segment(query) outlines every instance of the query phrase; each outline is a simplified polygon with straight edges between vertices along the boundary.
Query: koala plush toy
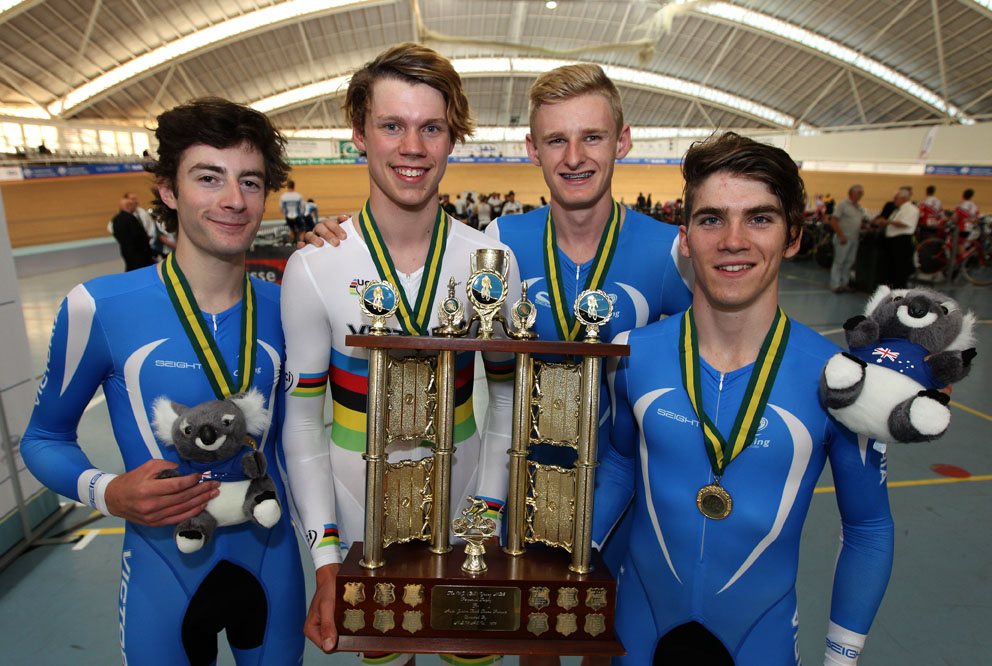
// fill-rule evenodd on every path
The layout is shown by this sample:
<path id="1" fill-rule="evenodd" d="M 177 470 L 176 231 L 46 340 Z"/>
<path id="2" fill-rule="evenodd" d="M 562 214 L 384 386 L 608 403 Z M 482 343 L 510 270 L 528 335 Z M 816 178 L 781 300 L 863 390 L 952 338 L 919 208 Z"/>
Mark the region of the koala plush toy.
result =
<path id="1" fill-rule="evenodd" d="M 224 400 L 208 401 L 190 408 L 174 402 L 162 395 L 153 403 L 153 427 L 160 440 L 175 447 L 181 459 L 180 467 L 160 472 L 160 479 L 200 472 L 204 480 L 213 479 L 221 482 L 220 495 L 210 501 L 201 513 L 176 525 L 173 535 L 180 552 L 190 553 L 200 550 L 211 537 L 217 527 L 237 524 L 250 520 L 261 527 L 270 528 L 280 520 L 281 510 L 274 481 L 266 472 L 266 459 L 249 433 L 261 435 L 269 421 L 262 394 L 253 389 Z"/>
<path id="2" fill-rule="evenodd" d="M 821 375 L 819 397 L 835 418 L 853 431 L 884 442 L 920 442 L 936 439 L 945 433 L 950 421 L 949 396 L 937 390 L 968 375 L 975 354 L 973 329 L 976 319 L 972 312 L 963 312 L 956 301 L 938 292 L 924 288 L 894 290 L 882 285 L 869 299 L 864 314 L 849 319 L 844 325 L 849 352 L 840 352 L 829 359 Z"/>

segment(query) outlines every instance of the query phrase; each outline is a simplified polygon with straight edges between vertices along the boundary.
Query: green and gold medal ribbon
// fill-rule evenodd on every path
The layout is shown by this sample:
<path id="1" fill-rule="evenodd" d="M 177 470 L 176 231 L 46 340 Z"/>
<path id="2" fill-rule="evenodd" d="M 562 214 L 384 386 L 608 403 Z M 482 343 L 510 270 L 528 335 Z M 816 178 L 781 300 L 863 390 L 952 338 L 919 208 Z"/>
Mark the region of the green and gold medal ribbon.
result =
<path id="1" fill-rule="evenodd" d="M 788 341 L 791 323 L 785 313 L 778 307 L 773 323 L 765 338 L 751 373 L 750 379 L 728 441 L 724 438 L 703 409 L 698 340 L 691 306 L 682 317 L 680 339 L 680 359 L 684 386 L 703 429 L 704 439 L 714 474 L 718 479 L 731 461 L 751 443 L 757 431 Z"/>
<path id="2" fill-rule="evenodd" d="M 185 277 L 176 261 L 174 252 L 169 254 L 162 264 L 162 271 L 167 292 L 215 394 L 221 400 L 237 393 L 246 391 L 251 385 L 255 373 L 257 334 L 257 311 L 255 294 L 249 278 L 245 272 L 242 302 L 242 313 L 238 367 L 240 384 L 231 376 Z"/>
<path id="3" fill-rule="evenodd" d="M 431 311 L 440 277 L 441 267 L 446 244 L 447 232 L 446 216 L 439 205 L 420 288 L 414 308 L 410 306 L 396 273 L 395 267 L 372 214 L 368 200 L 359 215 L 360 228 L 380 277 L 393 285 L 399 297 L 396 315 L 401 327 L 407 335 L 427 335 Z"/>
<path id="4" fill-rule="evenodd" d="M 582 325 L 575 320 L 572 305 L 565 302 L 562 274 L 559 260 L 555 228 L 550 207 L 549 208 L 544 237 L 544 260 L 552 312 L 560 341 L 575 341 Z M 600 289 L 604 283 L 617 246 L 620 229 L 620 206 L 614 199 L 611 214 L 604 229 L 583 291 Z"/>

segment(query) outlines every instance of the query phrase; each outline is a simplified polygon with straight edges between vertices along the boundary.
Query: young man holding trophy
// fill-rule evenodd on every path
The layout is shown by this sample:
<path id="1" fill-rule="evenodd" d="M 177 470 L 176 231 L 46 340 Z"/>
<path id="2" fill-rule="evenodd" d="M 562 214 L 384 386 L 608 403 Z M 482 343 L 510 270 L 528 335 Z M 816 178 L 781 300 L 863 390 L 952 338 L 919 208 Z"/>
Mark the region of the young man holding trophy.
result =
<path id="1" fill-rule="evenodd" d="M 370 197 L 362 211 L 342 225 L 348 236 L 339 246 L 308 247 L 293 254 L 285 270 L 284 287 L 295 297 L 283 300 L 283 322 L 286 333 L 287 404 L 283 432 L 291 486 L 316 569 L 317 587 L 305 626 L 305 635 L 326 652 L 334 648 L 338 637 L 334 619 L 335 579 L 345 549 L 362 538 L 366 508 L 365 501 L 366 400 L 369 365 L 367 349 L 347 346 L 344 337 L 369 330 L 357 297 L 367 284 L 380 281 L 391 284 L 368 297 L 373 310 L 392 299 L 399 305 L 396 316 L 385 321 L 392 332 L 407 336 L 428 335 L 438 324 L 437 306 L 448 297 L 448 284 L 466 285 L 473 251 L 487 248 L 505 251 L 510 267 L 506 276 L 507 306 L 518 298 L 520 282 L 515 263 L 506 246 L 446 216 L 438 205 L 438 188 L 455 142 L 464 139 L 474 129 L 460 79 L 448 60 L 426 47 L 405 43 L 385 51 L 353 75 L 344 101 L 356 145 L 368 158 Z M 499 509 L 505 496 L 505 476 L 481 474 L 490 467 L 505 468 L 509 431 L 512 385 L 491 381 L 489 422 L 496 431 L 479 434 L 472 412 L 473 353 L 460 353 L 456 362 L 454 433 L 455 452 L 451 480 L 451 506 L 461 506 L 469 494 L 488 499 Z M 393 442 L 388 457 L 415 460 L 432 454 L 429 442 Z M 330 447 L 323 436 L 325 392 L 329 381 L 333 412 Z M 505 375 L 513 366 L 504 364 L 490 368 Z M 378 663 L 402 658 L 377 654 Z"/>
<path id="2" fill-rule="evenodd" d="M 692 146 L 684 160 L 686 220 L 679 230 L 679 251 L 693 263 L 695 283 L 692 306 L 685 314 L 619 335 L 615 342 L 630 345 L 630 356 L 621 360 L 610 385 L 614 397 L 612 445 L 604 454 L 597 478 L 594 539 L 601 540 L 631 499 L 632 527 L 618 581 L 616 629 L 628 655 L 615 663 L 646 664 L 700 663 L 772 666 L 798 663 L 798 619 L 795 586 L 801 530 L 821 468 L 830 460 L 844 530 L 836 566 L 824 664 L 854 666 L 886 587 L 892 560 L 893 524 L 888 506 L 884 447 L 837 425 L 818 400 L 819 371 L 838 347 L 796 321 L 790 321 L 777 303 L 779 264 L 799 248 L 805 190 L 794 161 L 782 150 L 728 132 Z"/>
<path id="3" fill-rule="evenodd" d="M 618 205 L 611 194 L 615 161 L 626 156 L 631 147 L 630 128 L 624 123 L 620 96 L 616 87 L 599 66 L 587 63 L 560 67 L 540 75 L 530 90 L 530 132 L 526 139 L 528 153 L 533 163 L 541 168 L 551 196 L 551 204 L 525 214 L 497 218 L 486 228 L 486 234 L 510 246 L 519 263 L 520 275 L 537 307 L 535 330 L 541 340 L 576 340 L 582 331 L 571 314 L 575 296 L 587 289 L 603 289 L 614 304 L 612 319 L 602 326 L 601 338 L 608 340 L 620 332 L 658 320 L 661 316 L 681 313 L 691 302 L 692 269 L 678 251 L 678 229 Z M 575 454 L 562 448 L 541 446 L 537 454 L 543 461 L 568 465 Z M 332 221 L 326 220 L 317 227 L 328 242 L 338 242 L 331 232 L 344 236 Z M 603 552 L 606 563 L 614 570 L 622 553 L 610 546 Z M 608 425 L 600 431 L 600 449 L 610 440 Z M 600 403 L 603 421 L 609 406 L 604 387 Z"/>

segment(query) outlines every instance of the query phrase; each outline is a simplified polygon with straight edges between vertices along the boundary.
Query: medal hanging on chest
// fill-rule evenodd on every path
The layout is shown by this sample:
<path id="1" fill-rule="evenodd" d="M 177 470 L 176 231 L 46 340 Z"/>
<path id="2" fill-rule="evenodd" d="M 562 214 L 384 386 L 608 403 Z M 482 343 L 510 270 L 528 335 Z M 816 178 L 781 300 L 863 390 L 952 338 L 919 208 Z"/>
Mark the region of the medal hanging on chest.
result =
<path id="1" fill-rule="evenodd" d="M 720 479 L 729 464 L 753 441 L 770 394 L 789 337 L 790 321 L 782 310 L 778 309 L 754 364 L 746 390 L 729 437 L 726 441 L 703 408 L 698 340 L 691 306 L 683 316 L 680 335 L 680 356 L 683 384 L 702 427 L 704 441 L 715 480 L 698 491 L 696 498 L 697 507 L 704 516 L 718 521 L 729 516 L 733 508 L 733 501 L 729 493 L 720 483 Z"/>
<path id="2" fill-rule="evenodd" d="M 555 228 L 550 207 L 549 207 L 544 236 L 544 260 L 551 307 L 557 330 L 559 339 L 563 341 L 576 341 L 582 326 L 574 317 L 572 304 L 565 303 L 565 293 L 559 259 Z M 620 208 L 618 203 L 613 199 L 611 213 L 604 229 L 585 286 L 580 292 L 601 289 L 604 283 L 617 246 L 620 229 Z"/>
<path id="3" fill-rule="evenodd" d="M 256 298 L 248 274 L 244 274 L 238 366 L 238 379 L 232 376 L 201 313 L 191 289 L 172 252 L 162 263 L 163 280 L 169 297 L 207 378 L 218 400 L 222 400 L 235 394 L 245 392 L 251 386 L 255 372 L 257 337 L 257 321 Z"/>
<path id="4" fill-rule="evenodd" d="M 399 296 L 396 313 L 398 322 L 406 335 L 427 335 L 431 312 L 440 276 L 447 235 L 447 217 L 439 206 L 432 233 L 430 245 L 416 302 L 411 306 L 402 288 L 388 250 L 372 214 L 368 200 L 358 216 L 358 224 L 377 270 L 380 278 L 392 284 Z"/>

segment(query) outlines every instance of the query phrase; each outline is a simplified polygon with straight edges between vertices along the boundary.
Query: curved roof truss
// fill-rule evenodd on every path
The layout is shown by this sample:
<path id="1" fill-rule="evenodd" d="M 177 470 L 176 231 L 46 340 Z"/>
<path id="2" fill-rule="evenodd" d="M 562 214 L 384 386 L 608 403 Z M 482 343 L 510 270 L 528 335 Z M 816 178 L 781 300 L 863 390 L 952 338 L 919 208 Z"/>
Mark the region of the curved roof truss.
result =
<path id="1" fill-rule="evenodd" d="M 48 117 L 59 117 L 93 103 L 125 83 L 143 77 L 184 59 L 241 38 L 282 25 L 338 12 L 345 12 L 379 3 L 384 0 L 286 0 L 218 23 L 167 43 L 97 76 L 47 106 Z M 691 10 L 698 15 L 735 25 L 833 60 L 881 82 L 916 102 L 961 122 L 971 122 L 967 115 L 936 92 L 875 59 L 843 44 L 784 20 L 727 2 L 693 2 L 689 0 L 676 0 L 677 4 L 692 5 Z M 626 73 L 633 78 L 656 78 L 645 84 L 632 80 L 631 84 L 676 95 L 693 95 L 697 92 L 678 92 L 686 86 L 697 86 L 696 90 L 711 96 L 699 95 L 709 103 L 724 106 L 776 125 L 787 126 L 796 122 L 789 116 L 778 111 L 754 113 L 761 105 L 735 95 L 683 80 L 650 72 L 617 67 L 614 73 L 622 76 Z M 8 1 L 0 6 L 0 22 L 36 4 L 38 0 L 24 0 L 20 3 Z M 990 0 L 961 0 L 985 14 L 989 13 Z M 746 111 L 747 105 L 753 105 L 752 111 Z"/>

